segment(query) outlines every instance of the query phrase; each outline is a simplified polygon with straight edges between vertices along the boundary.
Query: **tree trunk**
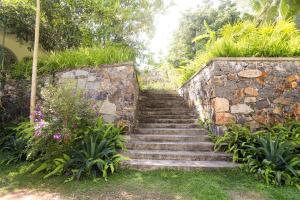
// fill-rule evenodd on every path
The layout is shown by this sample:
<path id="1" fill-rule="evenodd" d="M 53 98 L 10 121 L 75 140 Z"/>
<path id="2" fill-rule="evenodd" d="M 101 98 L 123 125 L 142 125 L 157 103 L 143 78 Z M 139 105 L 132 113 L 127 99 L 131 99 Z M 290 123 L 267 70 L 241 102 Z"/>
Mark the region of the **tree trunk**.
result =
<path id="1" fill-rule="evenodd" d="M 31 96 L 30 101 L 30 120 L 33 124 L 34 121 L 35 115 L 35 109 L 36 99 L 37 81 L 37 62 L 38 54 L 39 38 L 40 20 L 40 0 L 36 0 L 36 14 L 35 31 L 34 50 L 33 55 L 32 74 Z"/>

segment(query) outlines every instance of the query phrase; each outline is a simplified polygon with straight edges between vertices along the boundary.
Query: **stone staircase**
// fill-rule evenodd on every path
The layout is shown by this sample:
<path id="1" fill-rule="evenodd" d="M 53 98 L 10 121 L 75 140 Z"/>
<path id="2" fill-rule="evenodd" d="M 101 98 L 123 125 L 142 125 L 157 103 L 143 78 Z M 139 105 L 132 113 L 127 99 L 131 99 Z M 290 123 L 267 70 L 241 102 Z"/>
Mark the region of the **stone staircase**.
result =
<path id="1" fill-rule="evenodd" d="M 123 154 L 131 159 L 122 162 L 122 166 L 135 169 L 144 170 L 167 169 L 179 169 L 186 170 L 232 168 L 238 166 L 230 162 L 231 156 L 225 153 L 217 153 L 213 152 L 213 144 L 209 139 L 207 131 L 199 127 L 196 114 L 189 108 L 181 97 L 174 92 L 170 91 L 166 92 L 161 91 L 145 91 L 140 95 L 139 104 L 138 125 L 134 133 L 128 136 L 127 151 Z"/>

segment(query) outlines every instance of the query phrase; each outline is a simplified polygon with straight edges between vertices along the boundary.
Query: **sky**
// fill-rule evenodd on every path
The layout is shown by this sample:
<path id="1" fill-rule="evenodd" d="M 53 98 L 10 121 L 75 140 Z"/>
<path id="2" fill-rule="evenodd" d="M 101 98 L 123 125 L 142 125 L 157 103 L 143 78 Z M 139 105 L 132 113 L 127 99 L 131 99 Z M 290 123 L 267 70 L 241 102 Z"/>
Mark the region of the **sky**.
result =
<path id="1" fill-rule="evenodd" d="M 159 60 L 159 58 L 162 58 L 167 55 L 169 46 L 172 40 L 173 33 L 175 32 L 179 25 L 179 22 L 182 15 L 186 10 L 195 9 L 201 6 L 205 0 L 172 0 L 174 1 L 174 5 L 167 9 L 167 11 L 162 15 L 160 15 L 156 16 L 155 20 L 155 24 L 156 32 L 154 38 L 151 40 L 150 45 L 150 51 L 153 53 L 156 60 Z M 216 6 L 218 2 L 218 0 L 214 0 L 215 4 Z"/>
<path id="2" fill-rule="evenodd" d="M 169 47 L 173 37 L 173 33 L 177 30 L 182 15 L 185 11 L 190 10 L 196 9 L 202 6 L 206 0 L 173 0 L 174 5 L 167 9 L 167 11 L 162 15 L 156 16 L 155 20 L 155 24 L 156 32 L 154 37 L 151 41 L 149 47 L 154 56 L 155 60 L 159 61 L 158 60 L 167 56 Z M 250 11 L 245 7 L 244 1 L 238 0 L 240 1 L 236 1 L 237 7 L 240 11 Z M 213 7 L 217 7 L 220 1 L 218 0 L 210 0 Z M 166 0 L 164 1 L 168 2 L 171 0 Z"/>

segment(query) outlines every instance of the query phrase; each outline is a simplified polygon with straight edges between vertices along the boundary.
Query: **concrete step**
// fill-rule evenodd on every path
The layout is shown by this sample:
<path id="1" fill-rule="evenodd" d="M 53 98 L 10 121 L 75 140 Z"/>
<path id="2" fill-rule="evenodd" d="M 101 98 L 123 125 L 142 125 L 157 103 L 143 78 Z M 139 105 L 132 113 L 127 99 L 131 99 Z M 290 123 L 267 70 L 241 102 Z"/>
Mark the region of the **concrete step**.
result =
<path id="1" fill-rule="evenodd" d="M 185 111 L 187 110 L 179 111 L 169 111 L 160 110 L 156 111 L 140 111 L 140 114 L 145 115 L 186 115 L 195 116 L 195 113 L 192 111 Z"/>
<path id="2" fill-rule="evenodd" d="M 181 129 L 177 128 L 137 128 L 135 131 L 135 133 L 140 134 L 163 134 L 167 135 L 174 134 L 194 135 L 206 135 L 208 134 L 207 130 L 200 128 Z"/>
<path id="3" fill-rule="evenodd" d="M 139 107 L 139 110 L 142 111 L 186 111 L 193 112 L 192 110 L 187 107 L 181 106 L 175 107 L 177 106 L 168 106 L 160 108 L 159 108 L 152 106 L 150 107 L 146 106 L 142 106 L 144 107 Z"/>
<path id="4" fill-rule="evenodd" d="M 140 94 L 140 96 L 151 97 L 181 97 L 177 94 L 179 93 L 152 93 L 144 92 Z"/>
<path id="5" fill-rule="evenodd" d="M 197 120 L 197 116 L 195 115 L 189 115 L 185 114 L 179 115 L 172 115 L 168 114 L 164 115 L 147 115 L 139 114 L 139 120 L 150 119 L 192 119 Z"/>
<path id="6" fill-rule="evenodd" d="M 199 161 L 231 161 L 232 159 L 232 155 L 224 153 L 218 153 L 207 151 L 198 151 L 200 152 L 194 151 L 177 151 L 157 150 L 128 150 L 127 152 L 123 152 L 123 155 L 132 159 L 137 159 L 158 160 L 178 160 Z"/>
<path id="7" fill-rule="evenodd" d="M 139 127 L 142 128 L 196 128 L 200 126 L 197 124 L 190 123 L 188 124 L 184 124 L 168 123 L 139 123 Z"/>
<path id="8" fill-rule="evenodd" d="M 172 150 L 177 151 L 181 150 L 188 151 L 212 151 L 213 149 L 214 144 L 210 142 L 157 142 L 137 141 L 129 141 L 126 145 L 127 148 L 131 150 Z"/>
<path id="9" fill-rule="evenodd" d="M 139 100 L 145 100 L 149 99 L 153 100 L 157 100 L 159 101 L 163 99 L 166 100 L 183 100 L 183 98 L 179 96 L 173 95 L 146 95 L 142 94 L 140 95 L 139 96 Z"/>
<path id="10" fill-rule="evenodd" d="M 139 104 L 139 108 L 142 109 L 154 109 L 158 110 L 162 109 L 160 110 L 169 109 L 181 109 L 179 108 L 186 110 L 190 110 L 186 104 L 178 103 L 172 103 L 174 104 L 168 103 L 156 103 L 156 104 L 152 102 L 151 103 Z"/>
<path id="11" fill-rule="evenodd" d="M 162 169 L 183 170 L 208 170 L 225 169 L 229 169 L 238 167 L 239 165 L 235 164 L 231 162 L 221 161 L 189 161 L 167 160 L 145 160 L 133 159 L 131 160 L 127 160 L 122 162 L 121 166 L 124 168 L 127 168 L 139 170 L 155 170 Z"/>
<path id="12" fill-rule="evenodd" d="M 146 118 L 144 119 L 140 119 L 139 122 L 142 123 L 174 123 L 181 124 L 192 123 L 196 123 L 199 121 L 196 119 L 162 119 L 150 118 Z"/>
<path id="13" fill-rule="evenodd" d="M 132 134 L 128 136 L 127 137 L 127 141 L 153 141 L 164 142 L 162 141 L 169 142 L 197 142 L 195 141 L 201 142 L 210 141 L 210 137 L 207 135 L 177 135 L 179 134 L 173 135 L 175 134 L 169 135 L 159 135 L 152 134 L 154 135 L 146 134 L 142 134 L 144 135 L 138 134 Z"/>

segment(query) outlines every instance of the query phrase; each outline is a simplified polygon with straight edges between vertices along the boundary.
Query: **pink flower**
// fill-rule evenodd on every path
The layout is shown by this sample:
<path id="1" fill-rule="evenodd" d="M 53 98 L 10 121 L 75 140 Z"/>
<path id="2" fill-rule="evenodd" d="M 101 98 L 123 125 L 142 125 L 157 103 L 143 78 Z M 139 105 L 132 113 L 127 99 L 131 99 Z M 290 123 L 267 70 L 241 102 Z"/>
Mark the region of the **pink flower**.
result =
<path id="1" fill-rule="evenodd" d="M 60 141 L 62 139 L 62 135 L 59 133 L 57 133 L 53 135 L 53 139 L 57 141 Z"/>

